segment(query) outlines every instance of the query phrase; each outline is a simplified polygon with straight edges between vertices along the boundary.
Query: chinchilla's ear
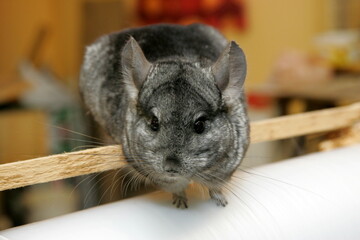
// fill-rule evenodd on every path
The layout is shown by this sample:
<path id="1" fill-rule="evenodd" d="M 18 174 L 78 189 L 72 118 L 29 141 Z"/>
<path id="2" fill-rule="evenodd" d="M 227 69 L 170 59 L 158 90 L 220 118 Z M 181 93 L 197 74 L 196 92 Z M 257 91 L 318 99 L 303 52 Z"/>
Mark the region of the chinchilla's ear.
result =
<path id="1" fill-rule="evenodd" d="M 238 98 L 240 94 L 245 80 L 246 74 L 246 61 L 245 56 L 241 48 L 232 40 L 226 47 L 218 59 L 211 68 L 211 70 L 214 76 L 215 80 L 225 99 L 229 99 Z"/>
<path id="2" fill-rule="evenodd" d="M 131 98 L 136 98 L 139 90 L 143 83 L 145 81 L 151 67 L 151 63 L 147 60 L 142 50 L 136 40 L 131 36 L 123 48 L 121 55 L 121 60 L 123 75 L 123 80 L 126 84 L 126 87 L 129 93 Z"/>

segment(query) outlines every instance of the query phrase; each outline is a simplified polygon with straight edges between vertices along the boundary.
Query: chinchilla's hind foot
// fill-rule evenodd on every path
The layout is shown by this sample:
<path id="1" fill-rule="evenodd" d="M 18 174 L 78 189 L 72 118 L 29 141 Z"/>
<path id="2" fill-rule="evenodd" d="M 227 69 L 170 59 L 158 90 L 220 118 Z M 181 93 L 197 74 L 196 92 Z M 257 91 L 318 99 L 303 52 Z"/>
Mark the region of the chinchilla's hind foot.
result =
<path id="1" fill-rule="evenodd" d="M 172 201 L 173 205 L 174 205 L 178 208 L 184 209 L 188 208 L 187 199 L 185 192 L 180 192 L 182 193 L 173 193 L 173 203 Z"/>
<path id="2" fill-rule="evenodd" d="M 220 190 L 209 190 L 209 194 L 212 200 L 214 200 L 217 206 L 220 206 L 225 207 L 228 203 L 225 197 Z"/>

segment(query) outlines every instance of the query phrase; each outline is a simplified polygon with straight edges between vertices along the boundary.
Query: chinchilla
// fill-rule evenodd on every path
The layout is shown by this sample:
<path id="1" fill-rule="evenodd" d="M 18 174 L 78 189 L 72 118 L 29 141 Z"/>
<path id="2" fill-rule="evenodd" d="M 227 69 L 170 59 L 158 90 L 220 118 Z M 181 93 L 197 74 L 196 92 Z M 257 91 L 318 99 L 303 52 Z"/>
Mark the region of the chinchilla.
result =
<path id="1" fill-rule="evenodd" d="M 242 49 L 233 41 L 229 42 L 215 29 L 207 25 L 199 24 L 184 26 L 168 24 L 161 24 L 137 28 L 133 28 L 100 37 L 96 42 L 87 47 L 80 76 L 80 88 L 85 103 L 98 123 L 107 130 L 114 140 L 121 145 L 127 162 L 136 172 L 163 190 L 173 193 L 174 204 L 181 208 L 188 208 L 185 190 L 190 182 L 194 181 L 208 188 L 210 196 L 218 205 L 225 206 L 227 202 L 222 190 L 242 160 L 249 144 L 249 125 L 243 88 L 246 72 L 246 60 Z"/>

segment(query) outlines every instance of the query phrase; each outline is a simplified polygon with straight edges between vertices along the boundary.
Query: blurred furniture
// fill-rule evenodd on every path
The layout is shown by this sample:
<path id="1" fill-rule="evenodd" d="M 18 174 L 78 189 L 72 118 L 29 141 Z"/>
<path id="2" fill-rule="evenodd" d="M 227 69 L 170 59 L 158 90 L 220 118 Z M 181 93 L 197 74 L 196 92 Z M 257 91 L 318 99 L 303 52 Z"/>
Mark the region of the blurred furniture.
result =
<path id="1" fill-rule="evenodd" d="M 273 98 L 280 116 L 329 108 L 360 101 L 360 76 L 352 74 L 334 76 L 330 81 L 316 82 L 312 83 L 308 81 L 303 83 L 298 82 L 294 83 L 286 83 L 286 86 L 282 85 L 281 82 L 274 81 L 270 81 L 255 90 L 257 94 Z M 329 134 L 319 133 L 294 138 L 289 141 L 282 141 L 281 143 L 288 151 L 287 156 L 297 156 L 302 154 L 316 151 L 318 149 L 318 145 L 325 139 L 335 134 L 333 133 Z"/>
<path id="2" fill-rule="evenodd" d="M 278 84 L 272 83 L 268 83 L 255 90 L 263 94 L 271 96 L 277 99 L 287 98 L 288 99 L 294 99 L 296 98 L 306 100 L 314 100 L 335 102 L 353 102 L 360 101 L 360 76 L 352 75 L 345 75 L 341 76 L 337 76 L 330 81 L 322 83 L 304 84 L 295 84 L 291 87 L 284 87 Z"/>
<path id="3" fill-rule="evenodd" d="M 0 111 L 0 164 L 22 160 L 47 155 L 50 153 L 48 137 L 49 133 L 47 123 L 47 116 L 44 112 L 35 110 L 9 110 L 5 111 Z"/>
<path id="4" fill-rule="evenodd" d="M 20 80 L 16 80 L 18 79 L 13 80 L 10 78 L 11 79 L 6 81 L 4 80 L 0 81 L 0 105 L 4 104 L 18 100 L 21 95 L 29 88 L 29 84 L 27 82 Z"/>

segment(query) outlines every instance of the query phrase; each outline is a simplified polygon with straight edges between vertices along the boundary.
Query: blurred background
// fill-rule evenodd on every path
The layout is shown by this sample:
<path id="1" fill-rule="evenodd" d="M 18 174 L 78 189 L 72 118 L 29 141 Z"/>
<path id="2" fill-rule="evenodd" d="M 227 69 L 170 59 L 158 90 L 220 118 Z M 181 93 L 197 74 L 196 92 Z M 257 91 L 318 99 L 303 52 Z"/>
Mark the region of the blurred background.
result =
<path id="1" fill-rule="evenodd" d="M 96 125 L 83 107 L 78 92 L 78 76 L 85 47 L 101 35 L 126 28 L 162 22 L 185 24 L 200 22 L 209 24 L 220 30 L 228 39 L 237 41 L 244 50 L 248 61 L 248 74 L 245 86 L 248 98 L 250 117 L 252 121 L 347 104 L 360 100 L 360 56 L 359 52 L 360 16 L 360 0 L 354 0 L 185 0 L 0 0 L 0 164 L 108 144 L 112 141 Z M 14 190 L 0 192 L 0 230 L 86 208 L 130 196 L 134 193 L 123 194 L 118 188 L 120 174 L 109 172 L 38 185 Z M 250 167 L 322 149 L 320 143 L 329 135 L 316 135 L 269 143 L 253 144 L 243 164 Z"/>

